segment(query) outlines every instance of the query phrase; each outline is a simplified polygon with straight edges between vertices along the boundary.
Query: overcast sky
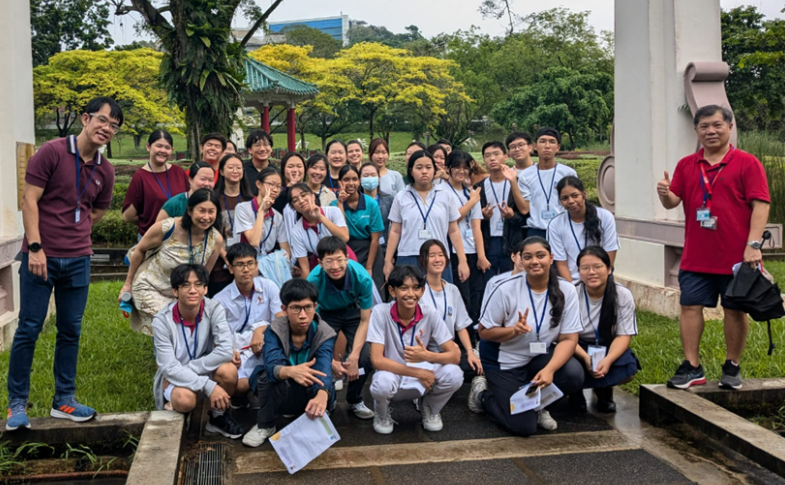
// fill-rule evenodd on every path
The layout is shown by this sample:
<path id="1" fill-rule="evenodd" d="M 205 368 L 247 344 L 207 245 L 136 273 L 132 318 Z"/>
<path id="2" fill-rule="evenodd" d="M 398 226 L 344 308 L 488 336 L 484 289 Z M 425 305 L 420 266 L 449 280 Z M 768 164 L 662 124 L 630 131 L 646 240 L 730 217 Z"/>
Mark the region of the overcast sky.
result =
<path id="1" fill-rule="evenodd" d="M 294 20 L 323 17 L 345 14 L 355 20 L 363 20 L 374 25 L 381 25 L 396 33 L 404 31 L 405 26 L 415 24 L 428 37 L 442 33 L 468 29 L 474 24 L 490 35 L 501 35 L 504 31 L 504 24 L 500 21 L 483 19 L 477 9 L 482 0 L 285 0 L 271 16 L 270 21 Z M 574 11 L 591 11 L 590 22 L 598 30 L 612 30 L 614 26 L 614 0 L 559 0 L 552 2 L 525 0 L 513 0 L 513 11 L 520 15 L 555 7 L 562 6 Z M 721 0 L 722 7 L 728 9 L 743 5 L 755 5 L 768 17 L 783 17 L 780 11 L 785 5 L 785 0 Z M 133 21 L 129 22 L 127 18 L 116 17 L 111 30 L 115 43 L 120 45 L 129 43 L 138 38 L 132 29 Z M 271 0 L 255 0 L 262 7 L 270 4 Z"/>

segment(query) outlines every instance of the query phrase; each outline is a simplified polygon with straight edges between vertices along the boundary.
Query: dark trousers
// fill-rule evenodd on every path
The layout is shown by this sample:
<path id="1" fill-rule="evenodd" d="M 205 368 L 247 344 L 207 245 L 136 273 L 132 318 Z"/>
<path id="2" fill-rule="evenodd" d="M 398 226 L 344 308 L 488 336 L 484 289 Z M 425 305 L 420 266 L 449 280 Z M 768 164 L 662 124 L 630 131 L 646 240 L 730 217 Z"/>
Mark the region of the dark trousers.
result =
<path id="1" fill-rule="evenodd" d="M 551 346 L 548 354 L 538 355 L 523 367 L 507 370 L 490 369 L 484 368 L 488 384 L 488 389 L 482 393 L 481 398 L 484 410 L 491 418 L 495 422 L 513 434 L 526 437 L 536 433 L 538 416 L 536 411 L 532 410 L 513 415 L 510 412 L 510 397 L 523 386 L 530 382 L 549 362 L 552 357 L 555 346 Z M 572 356 L 563 367 L 554 373 L 553 383 L 567 396 L 579 391 L 583 383 L 583 370 L 581 364 Z"/>
<path id="2" fill-rule="evenodd" d="M 546 230 L 529 227 L 528 229 L 528 233 L 527 237 L 540 236 L 538 237 L 546 238 L 547 231 Z"/>
<path id="3" fill-rule="evenodd" d="M 342 332 L 346 338 L 347 344 L 346 355 L 342 356 L 344 360 L 348 354 L 352 351 L 354 344 L 354 340 L 360 321 L 360 310 L 353 308 L 346 308 L 346 309 L 331 311 L 320 311 L 318 315 L 336 332 Z M 362 389 L 372 369 L 370 358 L 370 346 L 363 342 L 363 346 L 360 356 L 359 367 L 365 369 L 365 374 L 360 376 L 356 381 L 349 382 L 346 398 L 348 404 L 356 404 L 362 402 Z"/>
<path id="4" fill-rule="evenodd" d="M 489 280 L 494 276 L 511 270 L 512 261 L 511 261 L 510 255 L 504 255 L 504 242 L 502 237 L 490 237 L 488 247 L 486 247 L 486 257 L 491 264 L 491 268 L 483 274 L 483 282 L 482 287 L 485 288 Z"/>
<path id="5" fill-rule="evenodd" d="M 309 401 L 315 397 L 316 393 L 313 386 L 301 386 L 292 379 L 281 381 L 274 381 L 270 379 L 266 371 L 262 370 L 258 375 L 254 392 L 259 399 L 260 407 L 257 413 L 257 424 L 259 428 L 271 428 L 275 426 L 278 419 L 283 415 L 292 415 L 297 416 L 303 413 Z M 332 408 L 332 403 L 334 396 L 331 395 L 328 401 L 328 410 Z"/>
<path id="6" fill-rule="evenodd" d="M 454 284 L 459 288 L 462 299 L 473 322 L 478 322 L 483 291 L 484 291 L 484 275 L 477 267 L 477 262 L 478 258 L 476 254 L 467 254 L 467 261 L 470 271 L 470 278 L 463 282 L 461 282 L 458 276 L 458 259 L 456 254 L 451 254 L 451 263 Z"/>

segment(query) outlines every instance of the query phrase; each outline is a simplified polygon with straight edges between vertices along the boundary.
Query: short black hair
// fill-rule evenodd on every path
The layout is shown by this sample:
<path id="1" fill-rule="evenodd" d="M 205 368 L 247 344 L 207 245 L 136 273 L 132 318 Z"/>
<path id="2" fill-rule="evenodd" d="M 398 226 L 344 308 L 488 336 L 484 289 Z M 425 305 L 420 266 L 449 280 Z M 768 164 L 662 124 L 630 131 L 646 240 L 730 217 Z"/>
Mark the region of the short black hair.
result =
<path id="1" fill-rule="evenodd" d="M 338 180 L 342 180 L 348 173 L 352 171 L 356 174 L 358 178 L 360 178 L 360 174 L 358 170 L 355 166 L 349 165 L 343 165 L 339 171 Z"/>
<path id="2" fill-rule="evenodd" d="M 208 163 L 203 161 L 199 161 L 192 164 L 189 170 L 189 178 L 194 179 L 197 175 L 200 170 L 204 168 L 208 168 L 214 172 L 216 170 Z"/>
<path id="3" fill-rule="evenodd" d="M 250 148 L 259 141 L 264 140 L 273 148 L 273 139 L 269 133 L 261 129 L 252 129 L 248 135 L 246 141 L 246 149 Z"/>
<path id="4" fill-rule="evenodd" d="M 319 259 L 323 259 L 325 256 L 341 251 L 346 257 L 347 253 L 347 245 L 343 240 L 335 236 L 329 236 L 320 240 L 317 245 L 316 250 Z"/>
<path id="5" fill-rule="evenodd" d="M 226 149 L 227 141 L 226 137 L 221 134 L 217 132 L 213 132 L 207 134 L 203 136 L 200 142 L 200 146 L 203 146 L 207 142 L 211 140 L 217 140 L 221 143 L 223 151 Z"/>
<path id="6" fill-rule="evenodd" d="M 437 140 L 436 144 L 444 145 L 448 145 L 452 148 L 453 146 L 450 141 L 444 138 Z"/>
<path id="7" fill-rule="evenodd" d="M 722 112 L 723 120 L 728 124 L 732 123 L 733 119 L 733 113 L 729 108 L 718 105 L 709 105 L 699 108 L 696 112 L 693 120 L 694 126 L 697 126 L 701 119 L 712 116 L 718 112 Z"/>
<path id="8" fill-rule="evenodd" d="M 199 264 L 189 264 L 181 264 L 174 268 L 170 276 L 170 281 L 173 289 L 177 289 L 182 285 L 188 282 L 191 273 L 194 273 L 199 281 L 205 285 L 209 285 L 209 274 L 206 268 Z"/>
<path id="9" fill-rule="evenodd" d="M 237 152 L 237 144 L 233 141 L 229 139 L 227 139 L 227 147 L 230 143 L 233 147 L 235 152 Z"/>
<path id="10" fill-rule="evenodd" d="M 509 149 L 510 144 L 519 139 L 525 140 L 527 144 L 532 145 L 532 138 L 528 133 L 515 131 L 511 133 L 506 139 L 505 142 L 506 147 Z"/>
<path id="11" fill-rule="evenodd" d="M 425 279 L 421 270 L 417 266 L 411 265 L 400 265 L 395 267 L 388 277 L 387 284 L 388 288 L 397 288 L 403 285 L 407 278 L 411 278 L 416 281 L 419 286 L 423 286 L 425 282 Z"/>
<path id="12" fill-rule="evenodd" d="M 427 148 L 425 144 L 419 141 L 413 141 L 407 146 L 407 150 L 413 146 L 417 146 L 418 147 L 422 150 L 426 150 Z"/>
<path id="13" fill-rule="evenodd" d="M 226 258 L 230 265 L 234 263 L 235 260 L 241 258 L 250 257 L 256 259 L 257 254 L 256 250 L 253 246 L 246 242 L 239 242 L 234 244 L 229 247 L 226 253 Z"/>
<path id="14" fill-rule="evenodd" d="M 470 153 L 459 150 L 453 150 L 447 157 L 445 165 L 449 170 L 456 168 L 465 167 L 472 169 L 472 163 L 474 160 Z"/>
<path id="15" fill-rule="evenodd" d="M 282 176 L 279 172 L 274 166 L 270 165 L 270 166 L 266 167 L 259 172 L 256 176 L 255 181 L 263 183 L 269 177 L 275 175 Z"/>
<path id="16" fill-rule="evenodd" d="M 295 189 L 297 189 L 306 194 L 311 194 L 315 195 L 313 191 L 306 183 L 301 182 L 294 185 L 288 188 L 286 196 L 287 196 L 287 202 L 291 205 L 292 194 Z M 317 205 L 320 198 L 316 197 Z"/>
<path id="17" fill-rule="evenodd" d="M 222 213 L 219 200 L 217 194 L 211 190 L 206 188 L 202 188 L 195 191 L 188 198 L 186 211 L 181 218 L 181 224 L 182 228 L 190 231 L 193 224 L 192 218 L 188 212 L 188 208 L 192 210 L 198 205 L 204 202 L 211 202 L 216 208 L 216 218 L 211 228 L 215 228 L 217 230 L 223 227 L 222 217 Z M 204 237 L 207 238 L 207 233 Z"/>
<path id="18" fill-rule="evenodd" d="M 405 178 L 408 184 L 412 185 L 415 183 L 414 179 L 412 175 L 412 170 L 414 165 L 416 161 L 422 158 L 428 158 L 431 162 L 434 169 L 434 175 L 436 171 L 436 165 L 433 157 L 428 151 L 424 150 L 419 150 L 411 154 L 407 163 L 407 173 Z"/>
<path id="19" fill-rule="evenodd" d="M 110 116 L 118 121 L 118 125 L 122 126 L 124 120 L 124 116 L 122 110 L 117 102 L 113 99 L 109 97 L 97 97 L 90 100 L 84 108 L 84 113 L 90 114 L 97 113 L 105 105 L 109 105 L 110 109 Z"/>
<path id="20" fill-rule="evenodd" d="M 346 143 L 347 149 L 348 151 L 348 146 L 355 144 L 359 145 L 364 152 L 364 149 L 363 144 L 360 140 L 356 139 L 352 139 Z"/>
<path id="21" fill-rule="evenodd" d="M 298 278 L 294 278 L 284 283 L 281 288 L 279 296 L 280 301 L 284 306 L 288 306 L 292 302 L 308 299 L 315 303 L 318 303 L 318 290 L 316 286 L 304 279 Z"/>
<path id="22" fill-rule="evenodd" d="M 484 156 L 485 151 L 490 148 L 498 148 L 502 151 L 503 155 L 507 153 L 507 149 L 506 147 L 502 142 L 494 140 L 495 141 L 490 141 L 485 143 L 482 147 L 481 152 Z"/>

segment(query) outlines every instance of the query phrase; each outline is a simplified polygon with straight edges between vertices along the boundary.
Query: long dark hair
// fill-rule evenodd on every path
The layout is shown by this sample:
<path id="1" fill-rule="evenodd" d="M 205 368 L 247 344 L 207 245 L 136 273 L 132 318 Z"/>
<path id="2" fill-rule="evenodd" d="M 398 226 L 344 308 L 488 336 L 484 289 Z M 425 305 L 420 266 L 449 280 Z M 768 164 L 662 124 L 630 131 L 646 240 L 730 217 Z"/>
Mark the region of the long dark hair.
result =
<path id="1" fill-rule="evenodd" d="M 557 192 L 561 197 L 561 191 L 566 187 L 570 186 L 582 192 L 584 196 L 584 202 L 586 210 L 584 225 L 584 233 L 589 244 L 602 244 L 602 230 L 596 207 L 594 204 L 587 200 L 584 185 L 580 179 L 574 176 L 566 176 L 557 183 Z"/>
<path id="2" fill-rule="evenodd" d="M 286 167 L 292 159 L 299 159 L 303 166 L 303 178 L 301 182 L 305 181 L 307 174 L 307 164 L 305 160 L 301 154 L 297 152 L 289 152 L 282 158 L 280 166 L 281 167 L 280 172 L 282 178 L 283 186 L 286 187 L 289 182 L 285 173 L 285 169 Z"/>
<path id="3" fill-rule="evenodd" d="M 442 242 L 435 239 L 431 239 L 426 241 L 421 245 L 418 258 L 418 263 L 420 267 L 423 271 L 423 273 L 427 274 L 427 267 L 429 258 L 429 254 L 430 250 L 433 246 L 437 246 L 441 249 L 445 256 L 447 261 L 446 263 L 449 267 L 450 263 L 450 257 L 448 252 L 446 248 Z"/>
<path id="4" fill-rule="evenodd" d="M 216 209 L 216 217 L 211 229 L 219 230 L 223 227 L 220 203 L 217 194 L 213 191 L 206 188 L 202 188 L 197 190 L 188 197 L 187 209 L 181 219 L 181 224 L 184 230 L 190 230 L 193 224 L 191 217 L 187 210 L 192 210 L 201 203 L 209 201 L 215 205 Z M 209 229 L 205 232 L 209 234 Z"/>
<path id="5" fill-rule="evenodd" d="M 244 164 L 242 159 L 237 153 L 229 153 L 220 158 L 218 173 L 219 173 L 218 180 L 214 188 L 215 193 L 222 195 L 225 193 L 226 183 L 225 178 L 221 172 L 224 170 L 226 163 L 233 158 L 239 160 L 244 170 Z M 245 177 L 241 177 L 239 184 L 240 194 L 243 201 L 249 201 L 254 197 L 247 184 Z"/>
<path id="6" fill-rule="evenodd" d="M 551 305 L 551 328 L 555 327 L 559 325 L 563 316 L 565 301 L 565 297 L 560 288 L 558 271 L 555 264 L 551 264 L 549 272 L 548 286 L 549 296 L 549 301 Z M 542 245 L 548 253 L 552 254 L 551 246 L 546 239 L 538 236 L 532 236 L 525 239 L 516 249 L 519 247 L 521 253 L 527 247 L 531 245 L 538 244 Z"/>
<path id="7" fill-rule="evenodd" d="M 618 302 L 617 290 L 613 272 L 610 272 L 607 280 L 600 312 L 599 327 L 599 335 L 601 341 L 610 343 L 615 337 L 618 314 L 617 302 Z M 577 258 L 577 263 L 580 268 L 581 259 L 586 256 L 594 256 L 601 260 L 609 270 L 613 267 L 608 253 L 602 247 L 596 246 L 590 246 L 583 249 L 579 254 Z M 584 287 L 585 290 L 585 283 L 581 282 Z"/>
<path id="8" fill-rule="evenodd" d="M 149 136 L 147 142 L 148 145 L 151 145 L 157 141 L 163 139 L 167 142 L 173 147 L 174 143 L 173 138 L 169 132 L 165 130 L 158 129 L 153 131 Z"/>

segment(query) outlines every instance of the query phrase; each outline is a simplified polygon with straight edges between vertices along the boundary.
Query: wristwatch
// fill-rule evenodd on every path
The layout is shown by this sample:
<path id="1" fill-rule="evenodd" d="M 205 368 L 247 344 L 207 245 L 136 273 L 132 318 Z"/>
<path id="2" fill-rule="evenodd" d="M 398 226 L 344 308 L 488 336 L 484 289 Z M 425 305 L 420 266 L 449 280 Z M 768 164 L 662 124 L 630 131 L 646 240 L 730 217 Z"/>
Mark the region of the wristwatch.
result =
<path id="1" fill-rule="evenodd" d="M 28 243 L 28 247 L 29 251 L 34 252 L 39 252 L 42 248 L 41 244 L 38 242 L 34 242 L 29 244 Z"/>
<path id="2" fill-rule="evenodd" d="M 762 244 L 758 241 L 748 241 L 747 244 L 748 245 L 752 247 L 752 248 L 756 250 L 760 250 L 762 246 Z"/>

